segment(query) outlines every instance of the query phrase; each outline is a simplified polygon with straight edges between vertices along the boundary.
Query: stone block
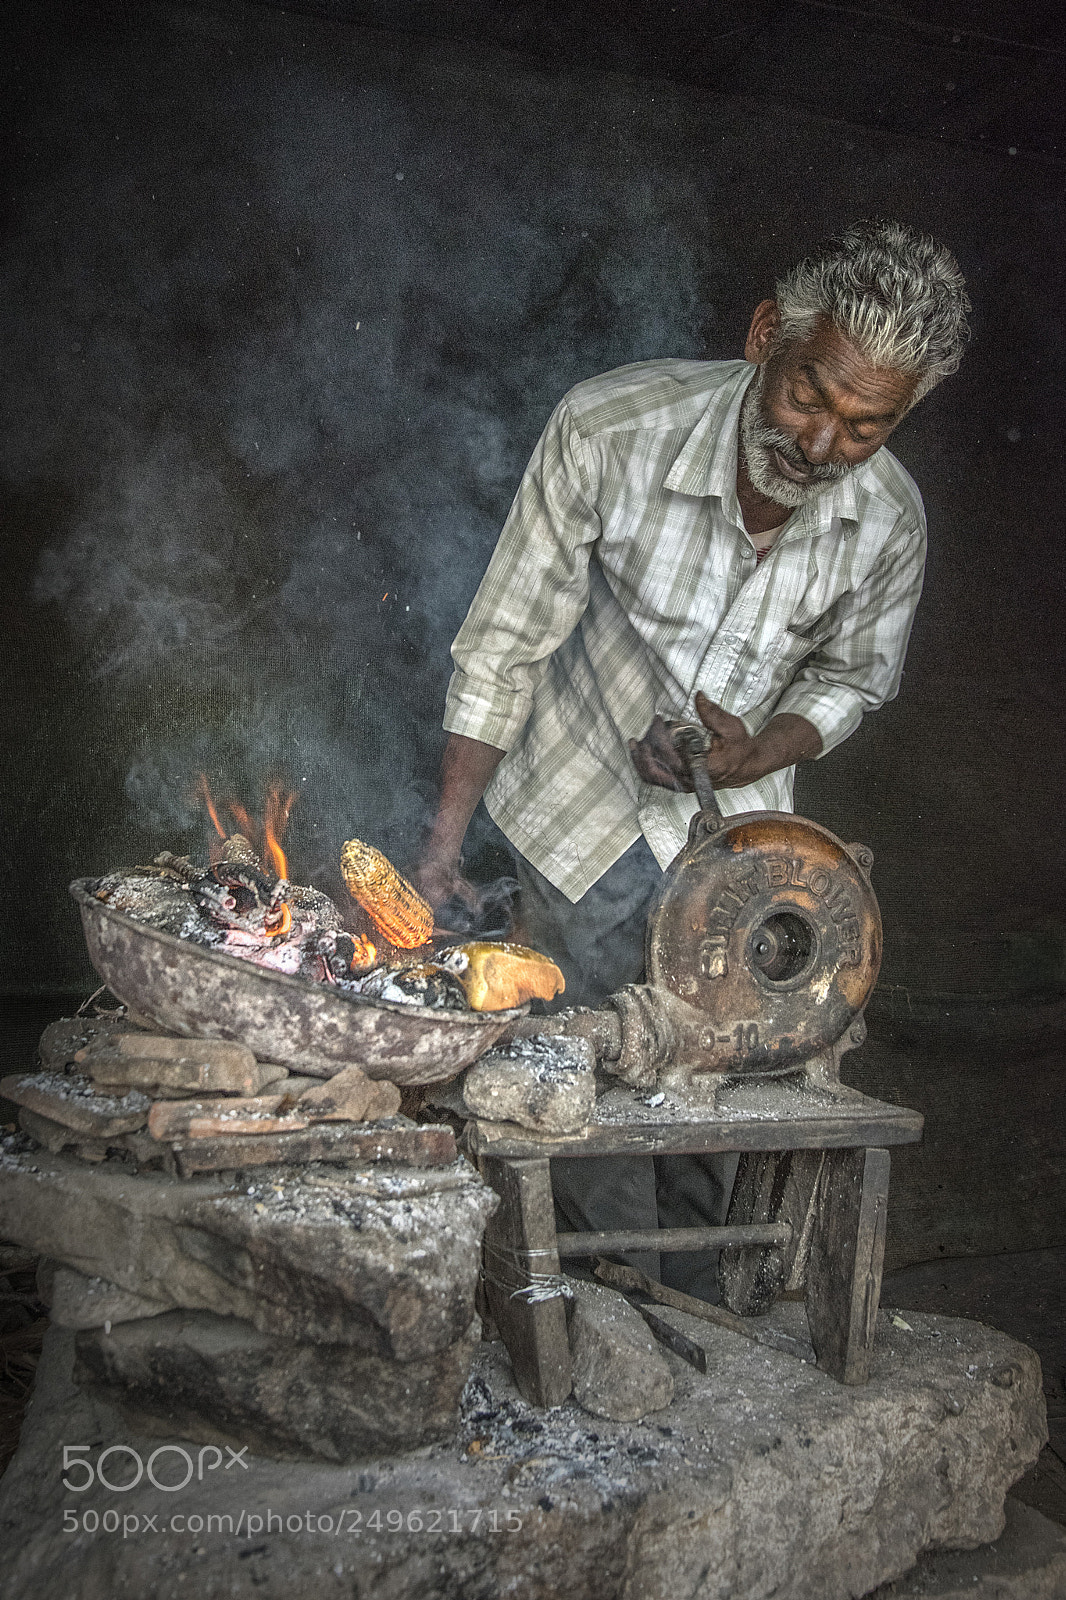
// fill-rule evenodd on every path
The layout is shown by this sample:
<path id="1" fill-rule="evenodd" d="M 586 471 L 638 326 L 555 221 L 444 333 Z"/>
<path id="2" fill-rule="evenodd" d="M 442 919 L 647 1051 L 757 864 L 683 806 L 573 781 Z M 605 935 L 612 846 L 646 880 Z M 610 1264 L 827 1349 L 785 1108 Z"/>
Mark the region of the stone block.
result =
<path id="1" fill-rule="evenodd" d="M 510 1121 L 535 1130 L 558 1134 L 578 1131 L 587 1124 L 595 1103 L 595 1056 L 591 1045 L 585 1039 L 550 1036 L 518 1039 L 485 1054 L 466 1071 L 463 1080 L 463 1101 L 470 1114 L 492 1121 Z"/>
<path id="2" fill-rule="evenodd" d="M 1066 1530 L 1034 1509 L 1009 1496 L 1006 1502 L 1006 1526 L 997 1540 L 970 1550 L 939 1551 L 921 1556 L 914 1568 L 900 1579 L 880 1586 L 869 1595 L 868 1600 L 1062 1600 L 1066 1593 Z"/>
<path id="3" fill-rule="evenodd" d="M 355 1348 L 405 1361 L 421 1359 L 458 1341 L 472 1322 L 483 1227 L 497 1200 L 467 1162 L 424 1171 L 353 1166 L 262 1167 L 234 1178 L 211 1176 L 179 1181 L 161 1173 L 134 1173 L 124 1162 L 108 1159 L 90 1167 L 70 1157 L 37 1152 L 0 1152 L 0 1212 L 5 1236 L 14 1243 L 152 1300 L 244 1318 L 267 1334 Z"/>
<path id="4" fill-rule="evenodd" d="M 159 1492 L 144 1475 L 117 1508 L 141 1529 L 126 1540 L 85 1531 L 60 1536 L 64 1510 L 114 1508 L 119 1497 L 96 1489 L 72 1496 L 56 1471 L 64 1443 L 86 1441 L 93 1464 L 106 1444 L 123 1442 L 147 1460 L 160 1442 L 71 1380 L 73 1335 L 50 1328 L 17 1455 L 0 1485 L 0 1526 L 5 1600 L 32 1600 L 76 1591 L 78 1600 L 150 1595 L 156 1600 L 212 1595 L 251 1600 L 342 1594 L 376 1600 L 451 1600 L 502 1595 L 533 1600 L 853 1600 L 943 1552 L 986 1545 L 1003 1534 L 1005 1492 L 1037 1456 L 1045 1431 L 1038 1361 L 1026 1347 L 978 1323 L 909 1312 L 910 1332 L 879 1316 L 870 1382 L 847 1388 L 812 1366 L 738 1336 L 713 1337 L 714 1360 L 704 1376 L 667 1353 L 676 1388 L 670 1408 L 630 1425 L 590 1416 L 573 1402 L 539 1411 L 520 1398 L 502 1345 L 482 1343 L 461 1402 L 458 1428 L 438 1442 L 347 1466 L 319 1461 L 280 1461 L 249 1452 L 245 1469 L 207 1471 L 181 1494 Z M 781 1304 L 766 1318 L 775 1330 L 801 1339 L 805 1325 L 800 1304 Z M 217 1531 L 198 1538 L 168 1525 L 175 1511 L 213 1514 Z M 1004 1589 L 997 1600 L 1045 1600 L 1046 1590 Z M 678 1325 L 698 1340 L 708 1329 L 686 1318 Z"/>
<path id="5" fill-rule="evenodd" d="M 204 1312 L 173 1312 L 161 1316 L 83 1331 L 77 1336 L 74 1380 L 119 1407 L 131 1422 L 196 1443 L 228 1444 L 276 1457 L 310 1457 L 330 1461 L 349 1461 L 375 1451 L 403 1451 L 442 1437 L 455 1425 L 460 1396 L 481 1336 L 476 1321 L 456 1342 L 420 1360 L 403 1362 L 362 1354 L 347 1346 L 307 1344 L 264 1334 L 245 1321 Z"/>
<path id="6" fill-rule="evenodd" d="M 61 1018 L 45 1027 L 38 1042 L 37 1055 L 45 1071 L 62 1072 L 73 1063 L 78 1052 L 90 1046 L 103 1048 L 115 1042 L 120 1035 L 133 1031 L 128 1021 L 122 1020 L 108 1021 L 86 1017 Z"/>
<path id="7" fill-rule="evenodd" d="M 99 1277 L 90 1277 L 74 1268 L 43 1260 L 38 1269 L 37 1278 L 38 1291 L 49 1308 L 50 1320 L 58 1326 L 77 1330 L 154 1317 L 173 1309 L 173 1302 L 152 1300 L 124 1289 Z"/>
<path id="8" fill-rule="evenodd" d="M 224 1040 L 180 1038 L 140 1033 L 126 1033 L 100 1042 L 95 1040 L 76 1053 L 74 1061 L 98 1083 L 110 1087 L 137 1087 L 154 1094 L 195 1095 L 216 1094 L 257 1095 L 269 1084 L 287 1077 L 286 1067 L 258 1062 L 248 1046 Z"/>
<path id="9" fill-rule="evenodd" d="M 315 1085 L 300 1096 L 296 1109 L 311 1120 L 370 1121 L 393 1116 L 399 1111 L 401 1102 L 400 1089 L 386 1080 L 370 1080 L 358 1066 L 350 1066 L 333 1075 L 326 1083 Z"/>
<path id="10" fill-rule="evenodd" d="M 281 1110 L 286 1096 L 276 1094 L 209 1100 L 159 1100 L 152 1105 L 148 1120 L 148 1131 L 154 1139 L 161 1141 L 254 1135 L 298 1131 L 308 1127 L 308 1118 L 291 1109 Z"/>
<path id="11" fill-rule="evenodd" d="M 357 1123 L 326 1120 L 287 1132 L 189 1139 L 156 1148 L 173 1150 L 177 1170 L 182 1176 L 272 1164 L 304 1166 L 312 1164 L 392 1163 L 409 1168 L 449 1168 L 456 1160 L 456 1144 L 453 1128 L 440 1125 L 418 1125 L 402 1116 L 369 1123 Z M 129 1141 L 143 1136 L 127 1135 Z"/>
<path id="12" fill-rule="evenodd" d="M 572 1296 L 568 1303 L 568 1335 L 571 1354 L 574 1397 L 587 1412 L 619 1422 L 633 1422 L 670 1404 L 674 1391 L 674 1379 L 646 1322 L 621 1294 L 601 1286 L 570 1280 Z"/>
<path id="13" fill-rule="evenodd" d="M 60 1124 L 74 1132 L 91 1137 L 117 1136 L 143 1128 L 147 1121 L 151 1103 L 148 1097 L 136 1088 L 114 1095 L 98 1091 L 90 1079 L 82 1073 L 49 1072 L 16 1074 L 0 1079 L 0 1095 L 19 1105 Z"/>

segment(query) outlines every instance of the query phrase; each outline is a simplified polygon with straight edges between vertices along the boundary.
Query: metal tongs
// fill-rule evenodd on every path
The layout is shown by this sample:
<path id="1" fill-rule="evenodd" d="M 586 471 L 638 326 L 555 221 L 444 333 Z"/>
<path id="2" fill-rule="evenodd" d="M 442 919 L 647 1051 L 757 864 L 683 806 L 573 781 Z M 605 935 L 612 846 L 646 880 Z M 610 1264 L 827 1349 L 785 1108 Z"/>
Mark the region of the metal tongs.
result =
<path id="1" fill-rule="evenodd" d="M 685 759 L 702 812 L 715 827 L 720 826 L 724 820 L 717 801 L 713 782 L 707 769 L 706 757 L 710 747 L 710 736 L 707 730 L 699 724 L 685 723 L 674 726 L 670 732 L 675 746 Z"/>

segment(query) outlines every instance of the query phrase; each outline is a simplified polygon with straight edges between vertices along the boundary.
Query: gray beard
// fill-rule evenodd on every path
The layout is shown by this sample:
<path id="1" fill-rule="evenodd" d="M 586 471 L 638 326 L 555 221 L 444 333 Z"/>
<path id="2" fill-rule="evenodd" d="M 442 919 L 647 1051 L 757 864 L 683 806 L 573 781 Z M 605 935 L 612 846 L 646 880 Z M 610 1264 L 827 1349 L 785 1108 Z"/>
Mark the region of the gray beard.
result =
<path id="1" fill-rule="evenodd" d="M 757 491 L 777 503 L 790 508 L 800 507 L 813 501 L 829 486 L 847 478 L 853 469 L 843 465 L 810 466 L 793 440 L 766 420 L 762 403 L 764 368 L 760 365 L 744 399 L 740 419 L 740 449 L 749 480 Z M 797 469 L 812 474 L 808 484 L 793 483 L 780 472 L 773 458 L 774 449 Z"/>

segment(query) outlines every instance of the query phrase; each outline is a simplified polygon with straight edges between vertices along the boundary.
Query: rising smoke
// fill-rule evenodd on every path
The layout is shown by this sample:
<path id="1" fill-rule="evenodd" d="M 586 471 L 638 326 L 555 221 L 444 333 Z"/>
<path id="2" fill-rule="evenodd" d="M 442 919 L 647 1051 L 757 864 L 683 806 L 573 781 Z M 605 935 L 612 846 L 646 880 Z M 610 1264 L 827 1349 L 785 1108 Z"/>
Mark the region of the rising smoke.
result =
<path id="1" fill-rule="evenodd" d="M 105 869 L 104 850 L 197 846 L 203 816 L 192 796 L 198 770 L 252 807 L 272 775 L 300 793 L 290 829 L 299 876 L 322 875 L 351 833 L 409 859 L 432 800 L 450 643 L 484 568 L 526 459 L 553 404 L 574 381 L 629 360 L 698 353 L 708 311 L 692 219 L 699 209 L 697 181 L 662 138 L 651 149 L 637 91 L 614 89 L 591 120 L 588 87 L 514 69 L 468 68 L 443 49 L 369 48 L 357 33 L 277 19 L 236 23 L 158 8 L 122 42 L 73 40 L 52 63 L 51 167 L 26 166 L 16 187 L 4 292 L 21 303 L 5 384 L 0 474 L 16 495 L 55 484 L 57 505 L 27 587 L 90 717 L 105 726 L 107 759 L 80 776 L 90 794 L 58 873 Z M 47 753 L 57 768 L 71 756 L 60 746 Z"/>

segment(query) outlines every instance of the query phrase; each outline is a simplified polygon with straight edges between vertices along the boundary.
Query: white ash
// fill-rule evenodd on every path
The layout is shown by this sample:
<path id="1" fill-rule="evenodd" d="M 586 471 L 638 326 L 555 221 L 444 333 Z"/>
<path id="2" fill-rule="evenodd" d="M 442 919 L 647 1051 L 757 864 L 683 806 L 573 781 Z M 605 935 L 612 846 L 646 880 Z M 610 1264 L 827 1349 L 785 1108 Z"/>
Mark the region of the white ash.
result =
<path id="1" fill-rule="evenodd" d="M 27 1171 L 36 1176 L 40 1176 L 40 1168 L 34 1164 L 27 1165 L 25 1157 L 31 1154 L 36 1154 L 39 1148 L 34 1140 L 20 1129 L 15 1131 L 0 1133 L 0 1166 L 10 1170 L 20 1170 Z"/>
<path id="2" fill-rule="evenodd" d="M 711 1457 L 711 1444 L 698 1443 L 667 1422 L 618 1424 L 598 1419 L 590 1427 L 590 1417 L 574 1401 L 546 1410 L 529 1405 L 516 1394 L 502 1342 L 483 1347 L 477 1366 L 464 1391 L 460 1406 L 458 1458 L 496 1464 L 505 1472 L 508 1484 L 515 1489 L 534 1485 L 545 1490 L 549 1501 L 568 1498 L 568 1486 L 582 1481 L 605 1499 L 642 1498 L 634 1483 L 634 1468 L 654 1475 L 667 1466 L 692 1460 L 693 1452 Z"/>
<path id="3" fill-rule="evenodd" d="M 361 1225 L 367 1202 L 389 1205 L 393 1228 L 401 1236 L 416 1224 L 420 1227 L 435 1211 L 440 1213 L 440 1229 L 448 1232 L 440 1202 L 444 1194 L 480 1182 L 467 1162 L 459 1157 L 451 1167 L 430 1173 L 396 1167 L 390 1172 L 316 1164 L 308 1167 L 279 1166 L 258 1168 L 244 1176 L 238 1174 L 230 1193 L 234 1201 L 250 1200 L 256 1213 L 270 1221 L 311 1223 L 345 1218 L 357 1228 Z M 232 1203 L 230 1196 L 215 1198 L 215 1207 Z"/>
<path id="4" fill-rule="evenodd" d="M 117 1115 L 146 1112 L 152 1104 L 151 1098 L 134 1087 L 120 1095 L 98 1089 L 90 1078 L 77 1072 L 58 1073 L 50 1072 L 27 1073 L 19 1079 L 18 1087 L 34 1087 L 51 1096 L 106 1115 Z"/>
<path id="5" fill-rule="evenodd" d="M 709 1099 L 708 1086 L 697 1085 L 689 1095 L 676 1088 L 660 1089 L 653 1092 L 630 1090 L 601 1072 L 597 1075 L 600 1089 L 595 1116 L 596 1125 L 614 1126 L 671 1123 L 699 1123 L 707 1120 L 708 1114 L 742 1122 L 768 1122 L 820 1114 L 847 1114 L 852 1103 L 860 1103 L 856 1092 L 839 1085 L 831 1090 L 793 1078 L 729 1080 L 716 1086 L 716 1097 Z"/>
<path id="6" fill-rule="evenodd" d="M 541 1035 L 514 1039 L 492 1047 L 493 1059 L 508 1059 L 520 1062 L 529 1069 L 539 1081 L 547 1083 L 567 1081 L 580 1066 L 574 1046 L 582 1042 L 558 1035 Z"/>

